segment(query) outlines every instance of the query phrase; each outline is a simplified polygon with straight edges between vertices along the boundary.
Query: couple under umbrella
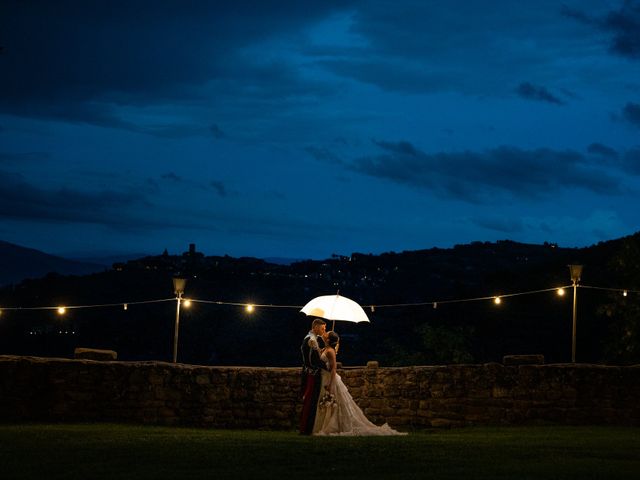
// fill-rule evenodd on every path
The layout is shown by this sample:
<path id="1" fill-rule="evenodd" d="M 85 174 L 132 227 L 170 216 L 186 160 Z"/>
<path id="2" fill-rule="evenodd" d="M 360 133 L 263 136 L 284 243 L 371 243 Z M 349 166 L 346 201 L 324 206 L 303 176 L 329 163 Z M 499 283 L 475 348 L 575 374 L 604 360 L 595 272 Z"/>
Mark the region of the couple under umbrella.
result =
<path id="1" fill-rule="evenodd" d="M 310 317 L 314 317 L 309 332 L 302 342 L 301 349 L 303 364 L 301 389 L 303 404 L 300 421 L 300 433 L 308 435 L 341 435 L 345 436 L 368 435 L 403 435 L 387 425 L 377 426 L 369 421 L 353 399 L 346 386 L 337 372 L 337 355 L 340 337 L 333 331 L 326 332 L 326 320 L 336 321 L 369 322 L 367 315 L 358 303 L 339 295 L 330 295 L 314 298 L 301 311 Z"/>

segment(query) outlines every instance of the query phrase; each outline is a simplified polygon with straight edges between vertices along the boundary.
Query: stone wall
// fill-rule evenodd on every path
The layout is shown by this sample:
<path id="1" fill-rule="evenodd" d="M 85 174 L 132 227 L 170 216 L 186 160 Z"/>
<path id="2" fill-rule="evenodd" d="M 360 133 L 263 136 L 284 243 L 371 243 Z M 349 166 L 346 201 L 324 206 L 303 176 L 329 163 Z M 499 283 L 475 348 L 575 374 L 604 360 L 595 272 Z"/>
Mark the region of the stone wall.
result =
<path id="1" fill-rule="evenodd" d="M 225 428 L 295 429 L 298 421 L 300 368 L 208 367 L 154 362 L 107 362 L 27 357 L 0 356 L 0 422 L 34 421 L 106 421 L 157 424 L 175 424 Z M 640 366 L 620 367 L 576 364 L 505 366 L 498 364 L 378 368 L 373 361 L 369 367 L 341 369 L 340 374 L 357 402 L 371 420 L 378 424 L 386 422 L 402 430 L 482 424 L 493 425 L 548 423 L 563 424 L 595 424 L 640 425 Z"/>

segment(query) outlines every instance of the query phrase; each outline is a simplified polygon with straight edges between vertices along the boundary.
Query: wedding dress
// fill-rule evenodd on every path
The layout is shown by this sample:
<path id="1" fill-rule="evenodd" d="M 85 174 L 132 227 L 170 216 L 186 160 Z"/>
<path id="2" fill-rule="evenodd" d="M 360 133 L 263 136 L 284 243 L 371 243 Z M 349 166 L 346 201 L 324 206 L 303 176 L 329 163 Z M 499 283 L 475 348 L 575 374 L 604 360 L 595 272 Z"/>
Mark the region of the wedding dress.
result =
<path id="1" fill-rule="evenodd" d="M 393 429 L 387 424 L 377 426 L 369 421 L 353 399 L 346 386 L 338 374 L 335 378 L 335 402 L 323 401 L 326 391 L 324 387 L 328 384 L 331 378 L 331 372 L 323 370 L 322 374 L 321 392 L 312 435 L 370 436 L 377 435 L 407 435 Z M 327 356 L 323 353 L 320 357 L 322 361 L 327 362 Z"/>

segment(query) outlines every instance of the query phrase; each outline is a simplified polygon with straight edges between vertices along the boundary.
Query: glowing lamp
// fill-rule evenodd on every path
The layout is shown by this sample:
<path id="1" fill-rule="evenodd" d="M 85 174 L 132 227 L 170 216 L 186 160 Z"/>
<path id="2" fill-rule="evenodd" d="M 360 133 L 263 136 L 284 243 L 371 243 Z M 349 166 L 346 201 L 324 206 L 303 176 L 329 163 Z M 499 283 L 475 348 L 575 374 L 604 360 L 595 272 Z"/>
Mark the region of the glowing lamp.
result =
<path id="1" fill-rule="evenodd" d="M 501 298 L 499 296 L 494 298 L 494 303 L 497 305 L 501 304 Z"/>
<path id="2" fill-rule="evenodd" d="M 64 315 L 66 312 L 66 308 L 61 306 L 57 308 L 57 313 L 60 315 Z"/>
<path id="3" fill-rule="evenodd" d="M 561 297 L 565 295 L 565 290 L 562 288 L 558 288 L 557 291 L 558 296 L 562 296 Z"/>

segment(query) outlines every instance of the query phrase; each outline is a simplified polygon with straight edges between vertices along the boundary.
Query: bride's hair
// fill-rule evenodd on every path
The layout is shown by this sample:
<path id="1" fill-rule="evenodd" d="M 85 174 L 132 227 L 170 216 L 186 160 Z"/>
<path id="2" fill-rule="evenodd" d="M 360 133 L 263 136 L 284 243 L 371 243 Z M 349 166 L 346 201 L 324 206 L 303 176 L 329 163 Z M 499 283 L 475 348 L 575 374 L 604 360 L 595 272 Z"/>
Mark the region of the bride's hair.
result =
<path id="1" fill-rule="evenodd" d="M 327 344 L 335 349 L 337 354 L 337 352 L 340 338 L 338 334 L 337 333 L 333 331 L 329 331 L 328 333 L 327 331 Z"/>

